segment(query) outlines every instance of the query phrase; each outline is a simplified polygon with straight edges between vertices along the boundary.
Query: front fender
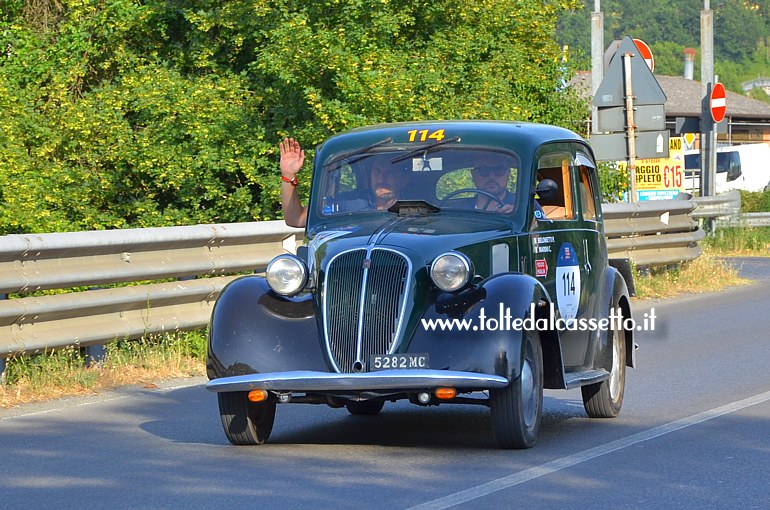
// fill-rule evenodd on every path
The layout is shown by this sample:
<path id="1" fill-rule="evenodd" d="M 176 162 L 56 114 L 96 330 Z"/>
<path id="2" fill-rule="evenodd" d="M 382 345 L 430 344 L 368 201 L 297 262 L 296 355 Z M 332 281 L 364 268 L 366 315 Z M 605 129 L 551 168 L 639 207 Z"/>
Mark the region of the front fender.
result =
<path id="1" fill-rule="evenodd" d="M 408 348 L 408 352 L 426 352 L 430 354 L 431 368 L 499 375 L 511 380 L 519 377 L 523 355 L 522 331 L 511 326 L 515 320 L 528 318 L 532 304 L 537 305 L 542 300 L 548 300 L 547 292 L 538 281 L 527 275 L 515 273 L 503 273 L 488 278 L 467 294 L 456 295 L 440 294 L 436 300 L 430 304 L 416 326 Z"/>
<path id="2" fill-rule="evenodd" d="M 302 370 L 329 372 L 319 338 L 314 302 L 309 292 L 291 298 L 280 296 L 271 291 L 265 279 L 260 276 L 246 276 L 233 281 L 223 289 L 214 306 L 209 328 L 207 364 L 207 376 L 211 379 L 229 376 L 257 373 Z"/>

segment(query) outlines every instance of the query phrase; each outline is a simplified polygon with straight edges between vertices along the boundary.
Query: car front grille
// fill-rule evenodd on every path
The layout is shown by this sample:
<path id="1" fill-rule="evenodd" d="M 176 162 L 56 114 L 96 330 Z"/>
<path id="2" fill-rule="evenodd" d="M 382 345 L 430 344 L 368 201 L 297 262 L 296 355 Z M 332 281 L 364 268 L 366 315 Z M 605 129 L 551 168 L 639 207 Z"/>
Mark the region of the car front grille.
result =
<path id="1" fill-rule="evenodd" d="M 402 318 L 411 271 L 408 259 L 399 253 L 388 249 L 378 248 L 370 251 L 367 260 L 367 250 L 359 249 L 341 253 L 332 259 L 326 271 L 323 302 L 324 334 L 330 357 L 336 370 L 345 373 L 365 370 L 370 355 L 392 353 L 402 325 Z"/>

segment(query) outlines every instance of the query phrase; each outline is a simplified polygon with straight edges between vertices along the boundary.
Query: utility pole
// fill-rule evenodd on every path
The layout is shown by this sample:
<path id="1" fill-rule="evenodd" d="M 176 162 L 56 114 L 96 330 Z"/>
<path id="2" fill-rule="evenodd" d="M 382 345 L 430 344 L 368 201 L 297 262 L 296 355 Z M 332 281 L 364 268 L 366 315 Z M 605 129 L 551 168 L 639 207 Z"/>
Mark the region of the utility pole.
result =
<path id="1" fill-rule="evenodd" d="M 701 23 L 701 94 L 702 98 L 700 147 L 701 159 L 701 168 L 700 191 L 701 196 L 713 196 L 715 191 L 714 187 L 716 163 L 716 125 L 713 121 L 711 114 L 710 96 L 714 83 L 713 27 L 713 13 L 710 9 L 710 0 L 704 0 L 704 9 L 701 13 L 700 19 Z"/>
<path id="2" fill-rule="evenodd" d="M 603 79 L 603 59 L 604 53 L 603 22 L 603 14 L 600 7 L 600 0 L 594 0 L 594 11 L 591 16 L 591 60 L 592 64 L 591 83 L 591 95 L 594 97 Z M 592 126 L 591 133 L 598 133 L 598 107 L 592 105 Z"/>

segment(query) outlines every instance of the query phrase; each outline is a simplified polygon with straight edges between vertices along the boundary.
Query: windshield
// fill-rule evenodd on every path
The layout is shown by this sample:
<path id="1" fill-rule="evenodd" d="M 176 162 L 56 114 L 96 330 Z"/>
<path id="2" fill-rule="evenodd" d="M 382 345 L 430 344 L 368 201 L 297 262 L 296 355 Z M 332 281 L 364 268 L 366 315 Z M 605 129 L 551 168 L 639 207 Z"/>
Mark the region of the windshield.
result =
<path id="1" fill-rule="evenodd" d="M 512 152 L 489 148 L 447 146 L 433 148 L 428 152 L 417 152 L 404 158 L 404 152 L 388 147 L 369 152 L 363 158 L 361 154 L 341 158 L 332 154 L 323 165 L 318 176 L 321 180 L 321 214 L 325 216 L 363 212 L 380 211 L 384 214 L 398 201 L 423 201 L 442 210 L 460 210 L 490 213 L 510 213 L 516 204 L 517 186 L 519 182 L 520 158 Z"/>

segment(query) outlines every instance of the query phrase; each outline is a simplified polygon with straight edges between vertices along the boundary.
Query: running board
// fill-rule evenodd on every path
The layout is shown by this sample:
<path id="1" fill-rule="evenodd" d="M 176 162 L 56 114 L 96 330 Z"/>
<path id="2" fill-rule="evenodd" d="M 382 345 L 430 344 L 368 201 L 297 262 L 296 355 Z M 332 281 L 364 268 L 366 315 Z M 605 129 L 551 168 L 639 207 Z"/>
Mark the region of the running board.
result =
<path id="1" fill-rule="evenodd" d="M 610 378 L 610 373 L 602 368 L 597 370 L 590 370 L 579 372 L 564 373 L 564 378 L 566 389 L 571 389 L 591 384 L 602 382 Z"/>

